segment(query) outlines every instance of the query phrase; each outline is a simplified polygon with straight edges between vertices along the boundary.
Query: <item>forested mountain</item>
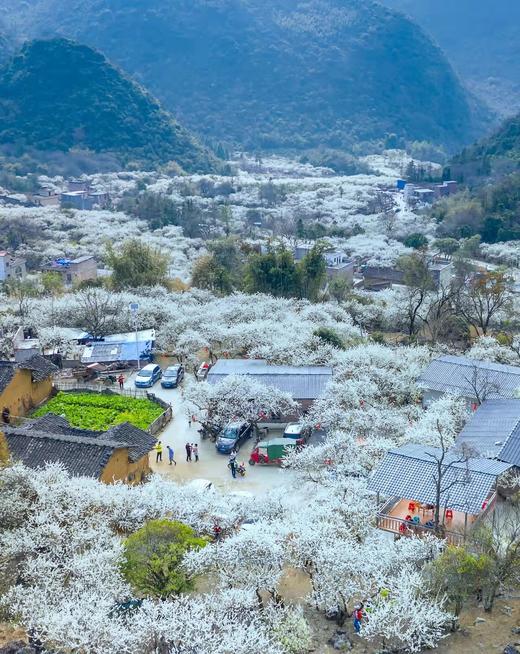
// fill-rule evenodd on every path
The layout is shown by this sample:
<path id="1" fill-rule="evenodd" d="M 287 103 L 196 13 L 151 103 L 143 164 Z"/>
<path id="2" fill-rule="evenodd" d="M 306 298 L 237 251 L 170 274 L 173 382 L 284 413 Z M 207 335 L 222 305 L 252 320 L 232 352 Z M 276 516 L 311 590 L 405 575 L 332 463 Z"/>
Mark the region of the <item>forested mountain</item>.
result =
<path id="1" fill-rule="evenodd" d="M 173 161 L 187 171 L 209 171 L 218 168 L 218 161 L 207 151 L 159 105 L 157 101 L 107 61 L 103 55 L 88 47 L 63 39 L 29 41 L 0 73 L 0 143 L 5 146 L 28 147 L 41 152 L 87 150 L 96 153 L 111 153 L 123 166 L 146 167 Z"/>
<path id="2" fill-rule="evenodd" d="M 488 137 L 482 139 L 473 145 L 466 148 L 452 160 L 451 170 L 454 175 L 466 181 L 476 180 L 480 177 L 499 177 L 520 168 L 520 114 L 506 120 L 498 130 Z"/>
<path id="3" fill-rule="evenodd" d="M 492 107 L 508 115 L 520 109 L 520 3 L 515 0 L 379 0 L 386 5 L 403 11 L 415 19 L 439 44 L 455 67 L 473 91 L 489 102 Z"/>
<path id="4" fill-rule="evenodd" d="M 455 178 L 469 186 L 469 191 L 444 201 L 434 210 L 441 234 L 458 238 L 472 236 L 478 234 L 484 242 L 492 243 L 520 239 L 520 114 L 507 121 L 492 135 L 465 149 L 453 159 L 445 172 L 445 176 Z"/>
<path id="5" fill-rule="evenodd" d="M 443 54 L 414 23 L 370 0 L 111 0 L 0 0 L 0 4 L 19 37 L 61 34 L 95 46 L 145 84 L 186 125 L 211 137 L 248 148 L 293 147 L 348 147 L 361 141 L 380 141 L 391 133 L 408 140 L 428 140 L 454 147 L 469 142 L 482 131 L 482 115 L 467 94 Z"/>

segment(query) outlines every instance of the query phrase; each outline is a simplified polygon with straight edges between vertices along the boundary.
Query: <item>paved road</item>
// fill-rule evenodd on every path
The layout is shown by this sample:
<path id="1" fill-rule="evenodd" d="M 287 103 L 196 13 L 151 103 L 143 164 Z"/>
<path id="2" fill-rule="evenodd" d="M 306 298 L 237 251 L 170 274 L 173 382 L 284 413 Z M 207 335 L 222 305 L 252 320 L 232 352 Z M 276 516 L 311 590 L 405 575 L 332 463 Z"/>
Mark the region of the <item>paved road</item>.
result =
<path id="1" fill-rule="evenodd" d="M 150 391 L 162 399 L 170 403 L 173 409 L 173 419 L 159 436 L 164 446 L 163 462 L 155 464 L 155 453 L 150 453 L 150 464 L 153 470 L 176 481 L 189 481 L 197 479 L 209 480 L 218 487 L 225 490 L 250 492 L 258 494 L 267 489 L 288 484 L 294 476 L 292 472 L 273 466 L 249 466 L 247 462 L 253 445 L 253 439 L 242 445 L 237 460 L 245 462 L 247 472 L 244 478 L 233 479 L 230 471 L 227 467 L 228 457 L 217 452 L 214 444 L 207 440 L 201 440 L 195 424 L 190 427 L 182 396 L 182 389 L 163 389 L 158 381 Z M 199 462 L 186 462 L 185 442 L 197 443 L 199 447 Z M 172 446 L 175 453 L 176 467 L 168 464 L 166 445 Z M 131 376 L 125 383 L 126 388 L 135 388 Z M 272 437 L 277 437 L 275 431 L 271 430 Z"/>

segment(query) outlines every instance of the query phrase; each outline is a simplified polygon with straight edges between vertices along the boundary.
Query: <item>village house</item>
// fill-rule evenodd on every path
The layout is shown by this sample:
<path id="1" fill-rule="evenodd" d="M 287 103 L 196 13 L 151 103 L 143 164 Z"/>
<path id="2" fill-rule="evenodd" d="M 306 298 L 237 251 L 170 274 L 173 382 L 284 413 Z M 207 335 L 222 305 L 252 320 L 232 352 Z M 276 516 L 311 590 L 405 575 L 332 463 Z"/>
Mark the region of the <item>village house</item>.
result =
<path id="1" fill-rule="evenodd" d="M 104 432 L 91 431 L 71 427 L 65 418 L 50 414 L 34 420 L 26 420 L 21 427 L 4 426 L 0 431 L 3 449 L 12 462 L 21 462 L 28 467 L 36 469 L 44 467 L 48 463 L 61 463 L 71 476 L 91 477 L 105 483 L 123 482 L 133 484 L 142 482 L 151 471 L 148 463 L 149 453 L 155 446 L 156 440 L 151 434 L 128 423 L 119 424 Z"/>
<path id="2" fill-rule="evenodd" d="M 241 359 L 221 359 L 208 371 L 207 382 L 211 384 L 216 384 L 230 375 L 247 375 L 262 384 L 276 388 L 281 391 L 289 393 L 300 406 L 302 413 L 308 411 L 316 399 L 322 396 L 328 383 L 332 378 L 332 368 L 323 366 L 306 366 L 272 365 L 263 360 Z M 296 420 L 298 416 L 281 416 L 271 422 L 280 423 Z"/>
<path id="3" fill-rule="evenodd" d="M 61 258 L 54 260 L 45 270 L 57 273 L 61 275 L 64 285 L 68 287 L 75 286 L 85 281 L 97 279 L 97 263 L 95 258 L 89 254 L 75 259 Z"/>
<path id="4" fill-rule="evenodd" d="M 14 279 L 23 279 L 26 275 L 26 261 L 23 259 L 15 256 L 6 251 L 0 251 L 0 282 L 7 282 Z"/>
<path id="5" fill-rule="evenodd" d="M 353 283 L 354 273 L 354 262 L 344 252 L 332 250 L 326 250 L 322 253 L 326 264 L 326 274 L 329 279 L 340 277 L 346 280 L 351 284 Z M 294 260 L 301 261 L 313 248 L 315 244 L 300 244 L 294 248 Z"/>
<path id="6" fill-rule="evenodd" d="M 459 356 L 446 355 L 433 360 L 421 374 L 418 379 L 417 384 L 423 391 L 423 406 L 427 407 L 431 402 L 448 393 L 465 398 L 469 406 L 474 409 L 486 399 L 509 398 L 515 398 L 520 390 L 520 367 L 471 359 Z"/>
<path id="7" fill-rule="evenodd" d="M 508 463 L 482 458 L 467 458 L 455 450 L 443 454 L 442 449 L 416 444 L 409 444 L 387 452 L 369 482 L 369 489 L 376 493 L 378 506 L 377 527 L 400 536 L 433 534 L 435 512 L 438 501 L 441 532 L 450 544 L 461 545 L 468 533 L 495 508 L 500 478 L 512 467 Z"/>
<path id="8" fill-rule="evenodd" d="M 405 282 L 405 273 L 396 267 L 373 266 L 365 265 L 361 270 L 363 276 L 365 288 L 377 290 L 390 287 L 394 284 L 403 285 Z M 449 262 L 428 261 L 428 270 L 436 288 L 448 285 L 452 277 L 453 271 L 453 264 Z"/>
<path id="9" fill-rule="evenodd" d="M 53 385 L 52 380 L 54 373 L 59 369 L 38 353 L 25 360 L 17 363 L 6 361 L 0 361 L 0 410 L 3 422 L 10 421 L 19 417 L 24 417 L 32 409 L 44 402 L 51 394 Z"/>

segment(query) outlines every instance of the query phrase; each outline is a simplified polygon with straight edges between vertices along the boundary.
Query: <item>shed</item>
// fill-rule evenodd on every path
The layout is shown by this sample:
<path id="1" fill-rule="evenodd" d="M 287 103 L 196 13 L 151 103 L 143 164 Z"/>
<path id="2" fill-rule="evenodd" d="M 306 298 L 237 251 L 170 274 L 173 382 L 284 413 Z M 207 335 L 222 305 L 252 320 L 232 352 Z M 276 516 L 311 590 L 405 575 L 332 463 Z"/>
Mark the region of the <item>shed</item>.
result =
<path id="1" fill-rule="evenodd" d="M 207 378 L 208 383 L 216 384 L 230 375 L 245 375 L 250 376 L 264 385 L 274 387 L 282 391 L 290 393 L 295 401 L 313 401 L 322 395 L 328 383 L 332 378 L 332 368 L 323 366 L 304 366 L 272 365 L 263 360 L 239 359 L 220 359 L 209 371 Z"/>
<path id="2" fill-rule="evenodd" d="M 520 389 L 520 367 L 477 360 L 459 356 L 446 355 L 432 361 L 417 379 L 418 386 L 424 390 L 423 404 L 426 406 L 432 401 L 447 393 L 463 397 L 472 403 L 482 402 L 487 399 L 514 398 Z"/>

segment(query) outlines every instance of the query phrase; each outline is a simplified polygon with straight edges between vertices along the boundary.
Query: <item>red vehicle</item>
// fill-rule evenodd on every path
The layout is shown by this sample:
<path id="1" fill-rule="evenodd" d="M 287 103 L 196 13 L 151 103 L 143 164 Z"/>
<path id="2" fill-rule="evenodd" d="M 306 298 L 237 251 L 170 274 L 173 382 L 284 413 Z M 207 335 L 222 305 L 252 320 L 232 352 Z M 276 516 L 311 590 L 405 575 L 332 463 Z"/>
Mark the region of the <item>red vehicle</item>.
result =
<path id="1" fill-rule="evenodd" d="M 249 461 L 250 465 L 260 464 L 267 465 L 281 465 L 284 458 L 291 449 L 298 446 L 295 440 L 283 438 L 279 438 L 268 441 L 262 441 L 255 447 L 251 453 Z"/>

